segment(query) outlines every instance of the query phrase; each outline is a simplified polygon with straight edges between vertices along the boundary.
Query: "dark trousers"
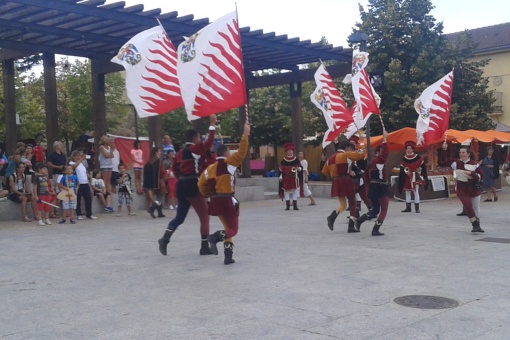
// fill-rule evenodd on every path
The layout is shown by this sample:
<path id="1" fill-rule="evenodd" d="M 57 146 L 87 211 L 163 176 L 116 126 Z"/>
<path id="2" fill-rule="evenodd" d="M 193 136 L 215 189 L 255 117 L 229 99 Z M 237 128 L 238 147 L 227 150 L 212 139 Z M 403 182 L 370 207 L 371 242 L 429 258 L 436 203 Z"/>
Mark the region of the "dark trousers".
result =
<path id="1" fill-rule="evenodd" d="M 85 203 L 86 218 L 92 216 L 91 208 L 91 204 L 92 200 L 91 197 L 90 188 L 88 184 L 80 184 L 78 189 L 77 196 L 77 208 L 76 210 L 77 216 L 83 215 L 81 213 L 81 200 L 83 196 Z"/>
<path id="2" fill-rule="evenodd" d="M 186 217 L 191 206 L 193 207 L 199 218 L 200 222 L 200 232 L 203 239 L 209 235 L 209 217 L 207 209 L 208 209 L 206 200 L 201 194 L 197 194 L 196 196 L 184 198 L 180 197 L 178 200 L 178 205 L 175 218 L 169 222 L 167 229 L 175 231 L 179 225 L 183 223 Z"/>

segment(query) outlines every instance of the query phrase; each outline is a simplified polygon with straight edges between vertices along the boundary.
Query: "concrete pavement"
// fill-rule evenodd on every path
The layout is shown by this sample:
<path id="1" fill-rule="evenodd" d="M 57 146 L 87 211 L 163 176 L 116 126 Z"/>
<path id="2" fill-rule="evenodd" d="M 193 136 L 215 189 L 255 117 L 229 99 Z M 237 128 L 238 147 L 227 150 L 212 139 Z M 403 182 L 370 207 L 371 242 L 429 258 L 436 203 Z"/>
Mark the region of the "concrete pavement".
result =
<path id="1" fill-rule="evenodd" d="M 198 256 L 200 242 L 197 216 L 191 211 L 186 221 L 173 236 L 166 257 L 158 253 L 157 242 L 174 211 L 164 210 L 169 218 L 152 220 L 143 210 L 133 217 L 101 214 L 96 221 L 38 227 L 34 223 L 0 222 L 0 339 L 400 339 L 508 339 L 510 332 L 510 244 L 479 241 L 488 237 L 510 241 L 510 230 L 508 224 L 509 189 L 505 187 L 497 203 L 482 203 L 482 226 L 485 234 L 472 234 L 468 218 L 454 216 L 461 210 L 459 201 L 455 199 L 421 203 L 421 213 L 400 213 L 405 204 L 391 200 L 389 214 L 381 229 L 386 235 L 381 237 L 370 237 L 373 222 L 364 222 L 360 233 L 348 234 L 345 213 L 338 216 L 333 233 L 326 227 L 326 217 L 337 204 L 335 199 L 317 198 L 318 206 L 307 206 L 308 199 L 300 199 L 300 211 L 283 211 L 284 205 L 279 199 L 241 203 L 240 231 L 235 240 L 234 257 L 236 264 L 223 266 L 223 255 Z M 392 300 L 403 295 L 433 295 L 457 300 L 460 306 L 450 309 L 417 309 L 398 305 Z M 221 227 L 217 218 L 211 217 L 211 233 Z"/>

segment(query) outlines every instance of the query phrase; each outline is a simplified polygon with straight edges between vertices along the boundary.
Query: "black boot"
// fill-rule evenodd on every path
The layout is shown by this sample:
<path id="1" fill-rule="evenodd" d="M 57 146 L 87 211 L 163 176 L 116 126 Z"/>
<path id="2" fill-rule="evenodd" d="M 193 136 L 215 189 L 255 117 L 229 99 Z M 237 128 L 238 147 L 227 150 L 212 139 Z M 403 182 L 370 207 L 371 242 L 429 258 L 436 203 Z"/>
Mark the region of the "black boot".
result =
<path id="1" fill-rule="evenodd" d="M 379 231 L 379 230 L 383 222 L 379 220 L 376 220 L 376 221 L 373 228 L 372 232 L 372 236 L 381 236 L 385 234 L 380 232 Z"/>
<path id="2" fill-rule="evenodd" d="M 150 215 L 152 218 L 156 218 L 156 215 L 155 217 L 154 212 L 158 207 L 157 203 L 153 202 L 150 207 L 147 211 Z"/>
<path id="3" fill-rule="evenodd" d="M 224 242 L 224 253 L 225 257 L 224 260 L 224 264 L 227 265 L 234 263 L 236 261 L 232 258 L 233 254 L 233 250 L 234 244 L 231 242 Z"/>
<path id="4" fill-rule="evenodd" d="M 213 248 L 212 250 L 209 245 L 208 238 L 204 239 L 202 237 L 201 243 L 201 247 L 199 253 L 201 255 L 209 255 L 214 254 Z M 216 253 L 217 255 L 217 252 Z"/>
<path id="5" fill-rule="evenodd" d="M 359 218 L 360 217 L 361 205 L 361 201 L 356 201 L 356 218 Z"/>
<path id="6" fill-rule="evenodd" d="M 368 213 L 361 215 L 356 221 L 356 227 L 358 230 L 359 232 L 362 223 L 370 219 L 370 216 L 369 218 Z"/>
<path id="7" fill-rule="evenodd" d="M 360 231 L 356 228 L 356 221 L 352 217 L 349 219 L 348 226 L 348 233 L 355 233 Z"/>
<path id="8" fill-rule="evenodd" d="M 173 233 L 173 230 L 166 229 L 164 234 L 162 238 L 158 240 L 159 246 L 159 250 L 161 254 L 166 256 L 167 254 L 167 246 Z"/>
<path id="9" fill-rule="evenodd" d="M 464 207 L 462 211 L 460 212 L 462 213 L 458 213 L 457 216 L 466 216 L 466 213 Z"/>
<path id="10" fill-rule="evenodd" d="M 162 206 L 161 204 L 157 206 L 157 210 L 158 214 L 157 217 L 160 218 L 166 217 L 162 212 Z"/>
<path id="11" fill-rule="evenodd" d="M 224 240 L 226 236 L 225 231 L 220 230 L 208 236 L 208 239 L 212 253 L 216 255 L 218 255 L 217 243 L 220 242 L 224 241 Z"/>
<path id="12" fill-rule="evenodd" d="M 337 210 L 333 210 L 333 211 L 327 218 L 327 223 L 330 230 L 333 231 L 334 227 L 334 223 L 338 215 L 336 211 Z"/>
<path id="13" fill-rule="evenodd" d="M 288 200 L 286 200 L 286 209 L 284 210 L 290 210 L 290 201 Z"/>
<path id="14" fill-rule="evenodd" d="M 481 229 L 480 224 L 480 220 L 477 218 L 476 220 L 472 222 L 472 226 L 473 228 L 471 232 L 473 233 L 476 232 L 485 232 L 483 231 L 485 230 Z"/>
<path id="15" fill-rule="evenodd" d="M 420 203 L 415 203 L 415 211 L 416 213 L 420 213 L 419 204 Z"/>
<path id="16" fill-rule="evenodd" d="M 293 203 L 293 210 L 299 210 L 297 206 L 297 200 L 294 200 Z"/>
<path id="17" fill-rule="evenodd" d="M 413 211 L 411 209 L 411 203 L 406 203 L 406 209 L 405 209 L 400 212 L 409 212 Z"/>

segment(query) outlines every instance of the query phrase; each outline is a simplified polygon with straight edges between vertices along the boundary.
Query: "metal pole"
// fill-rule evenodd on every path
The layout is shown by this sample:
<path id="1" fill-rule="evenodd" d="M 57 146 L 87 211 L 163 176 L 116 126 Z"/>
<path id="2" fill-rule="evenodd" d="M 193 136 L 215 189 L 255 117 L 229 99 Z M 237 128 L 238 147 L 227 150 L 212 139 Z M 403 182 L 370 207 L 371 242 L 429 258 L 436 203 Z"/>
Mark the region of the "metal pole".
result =
<path id="1" fill-rule="evenodd" d="M 371 162 L 371 158 L 370 141 L 370 121 L 371 115 L 370 115 L 366 123 L 366 144 L 367 156 L 367 160 L 368 166 Z M 366 40 L 362 40 L 361 43 L 361 52 L 367 51 L 366 50 Z"/>

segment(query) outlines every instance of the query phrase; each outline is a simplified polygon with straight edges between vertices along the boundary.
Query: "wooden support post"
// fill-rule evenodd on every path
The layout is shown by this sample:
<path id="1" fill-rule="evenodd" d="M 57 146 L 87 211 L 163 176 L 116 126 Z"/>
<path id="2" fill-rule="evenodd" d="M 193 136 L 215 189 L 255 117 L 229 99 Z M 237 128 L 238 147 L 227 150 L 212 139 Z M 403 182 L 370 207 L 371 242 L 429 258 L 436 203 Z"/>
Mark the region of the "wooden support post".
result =
<path id="1" fill-rule="evenodd" d="M 55 68 L 55 55 L 52 53 L 44 53 L 43 56 L 44 79 L 45 101 L 46 125 L 47 155 L 51 154 L 53 151 L 53 143 L 58 139 L 58 123 L 57 100 L 57 92 Z"/>
<path id="2" fill-rule="evenodd" d="M 291 111 L 292 141 L 294 144 L 296 149 L 294 151 L 296 157 L 298 152 L 303 151 L 303 135 L 304 137 L 303 128 L 302 103 L 301 99 L 302 93 L 302 88 L 301 83 L 290 83 Z"/>
<path id="3" fill-rule="evenodd" d="M 14 59 L 4 59 L 2 62 L 3 84 L 4 103 L 5 123 L 6 144 L 6 148 L 5 152 L 8 156 L 13 154 L 15 150 L 18 137 L 17 131 L 16 116 L 15 89 L 15 84 Z"/>
<path id="4" fill-rule="evenodd" d="M 94 143 L 95 157 L 99 157 L 99 146 L 100 138 L 108 132 L 106 128 L 105 89 L 105 74 L 101 73 L 102 61 L 96 60 L 91 60 L 92 80 L 92 88 L 93 110 Z M 96 167 L 96 171 L 99 169 L 99 162 L 95 161 Z"/>

